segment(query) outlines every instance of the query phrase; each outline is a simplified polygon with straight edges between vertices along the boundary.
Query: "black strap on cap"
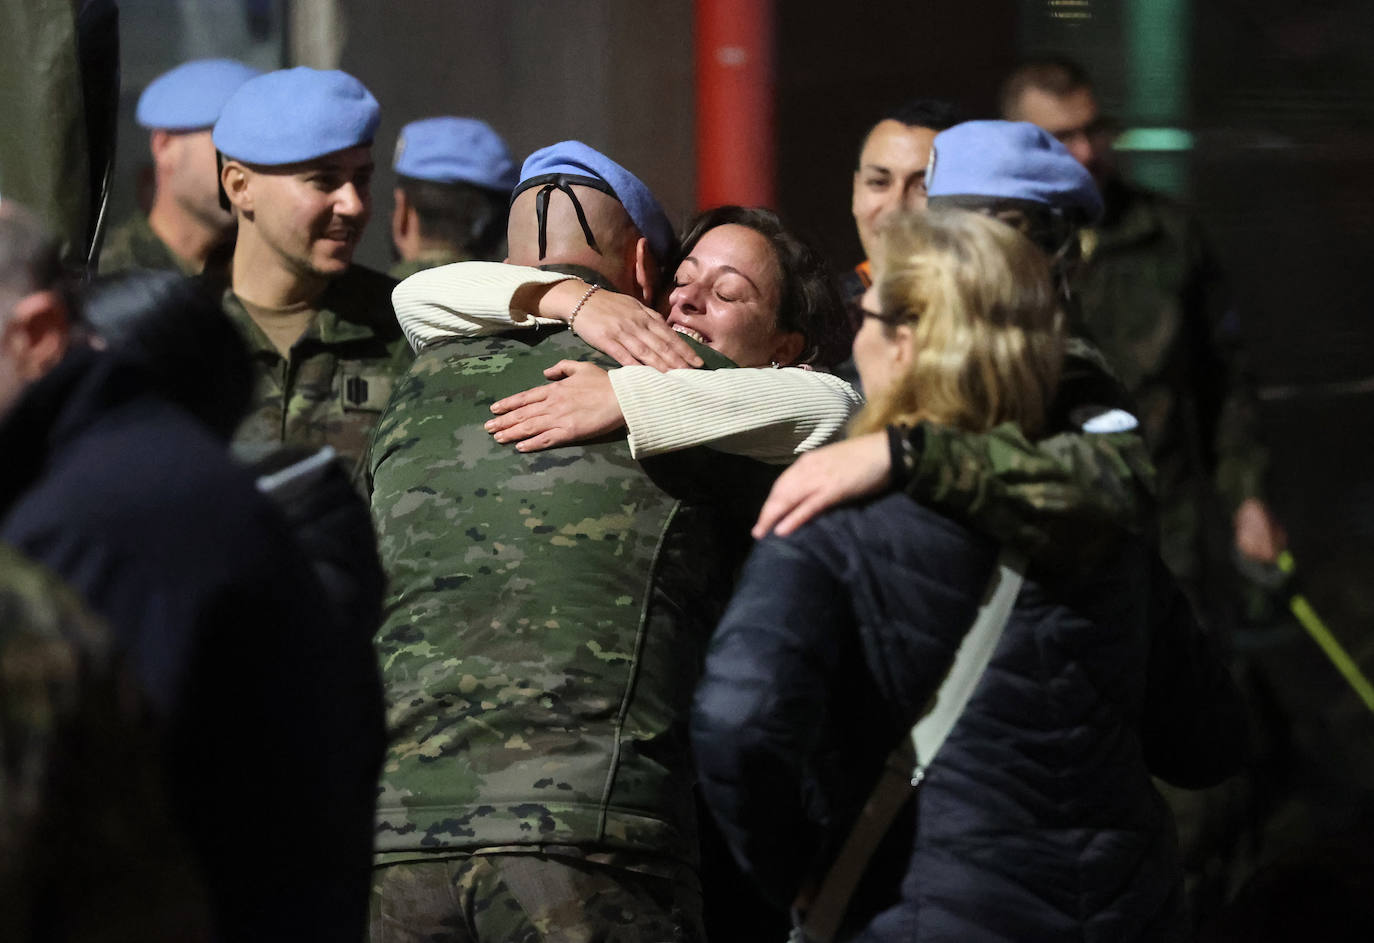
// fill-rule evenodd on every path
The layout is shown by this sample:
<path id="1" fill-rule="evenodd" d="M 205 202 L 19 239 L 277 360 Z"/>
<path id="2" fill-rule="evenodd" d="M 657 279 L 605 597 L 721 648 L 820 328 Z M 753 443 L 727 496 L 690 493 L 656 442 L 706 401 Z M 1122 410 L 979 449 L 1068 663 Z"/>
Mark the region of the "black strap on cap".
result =
<path id="1" fill-rule="evenodd" d="M 600 251 L 579 199 L 573 189 L 573 185 L 593 188 L 620 200 L 608 183 L 600 178 L 562 173 L 554 173 L 531 178 L 521 182 L 512 193 L 511 200 L 512 204 L 523 191 L 540 186 L 536 199 L 536 214 L 538 226 L 538 237 L 539 259 L 543 259 L 547 253 L 547 212 L 549 197 L 552 191 L 556 189 L 566 194 L 573 206 L 588 246 L 599 253 Z"/>

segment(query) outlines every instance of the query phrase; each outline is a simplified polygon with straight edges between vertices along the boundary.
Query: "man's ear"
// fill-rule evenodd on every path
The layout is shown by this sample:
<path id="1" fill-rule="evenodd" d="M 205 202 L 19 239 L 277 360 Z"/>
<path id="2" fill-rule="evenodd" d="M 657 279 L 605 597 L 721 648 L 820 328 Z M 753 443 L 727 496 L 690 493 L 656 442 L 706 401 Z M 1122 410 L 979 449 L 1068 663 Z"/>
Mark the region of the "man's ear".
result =
<path id="1" fill-rule="evenodd" d="M 164 130 L 159 129 L 151 131 L 149 141 L 149 149 L 155 165 L 159 165 L 166 160 L 174 144 L 174 138 L 172 134 Z"/>
<path id="2" fill-rule="evenodd" d="M 660 278 L 659 264 L 650 250 L 646 238 L 641 237 L 634 243 L 634 278 L 639 301 L 646 306 L 653 307 L 656 299 Z"/>
<path id="3" fill-rule="evenodd" d="M 392 239 L 398 249 L 404 246 L 404 242 L 415 224 L 410 217 L 411 207 L 403 189 L 396 187 L 393 191 L 394 207 L 391 222 Z"/>
<path id="4" fill-rule="evenodd" d="M 21 379 L 26 382 L 37 380 L 59 362 L 66 351 L 70 337 L 70 324 L 65 303 L 60 294 L 54 291 L 40 291 L 26 296 L 17 303 L 0 331 L 0 344 L 6 358 L 16 365 Z"/>
<path id="5" fill-rule="evenodd" d="M 250 217 L 253 209 L 253 197 L 250 185 L 250 171 L 238 161 L 227 159 L 223 162 L 220 172 L 220 184 L 231 205 L 244 215 Z"/>

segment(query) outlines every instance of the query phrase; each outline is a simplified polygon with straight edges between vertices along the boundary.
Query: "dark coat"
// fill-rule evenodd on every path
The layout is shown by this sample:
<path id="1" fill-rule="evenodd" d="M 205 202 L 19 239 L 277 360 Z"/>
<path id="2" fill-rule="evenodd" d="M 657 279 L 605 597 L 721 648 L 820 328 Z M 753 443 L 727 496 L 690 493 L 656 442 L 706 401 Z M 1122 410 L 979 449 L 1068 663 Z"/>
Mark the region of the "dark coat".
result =
<path id="1" fill-rule="evenodd" d="M 889 832 L 852 903 L 844 932 L 866 940 L 1150 940 L 1181 937 L 1184 927 L 1172 820 L 1150 781 L 1150 773 L 1193 787 L 1217 781 L 1237 769 L 1245 750 L 1244 718 L 1228 675 L 1208 651 L 1182 598 L 1144 547 L 1130 547 L 1091 574 L 1053 583 L 1028 578 L 994 658 L 917 795 Z M 872 788 L 882 761 L 923 711 L 972 621 L 995 564 L 997 546 L 899 495 L 829 513 L 787 539 L 769 538 L 757 546 L 713 641 L 691 723 L 704 794 L 743 866 L 780 905 L 791 901 L 805 881 L 823 873 Z"/>
<path id="2" fill-rule="evenodd" d="M 78 348 L 27 390 L 0 426 L 0 538 L 55 570 L 104 617 L 166 731 L 173 798 L 207 878 L 219 939 L 358 939 L 363 933 L 370 864 L 372 815 L 383 734 L 380 687 L 367 636 L 340 628 L 320 585 L 282 518 L 212 434 L 179 408 L 151 393 L 143 373 L 113 357 Z"/>

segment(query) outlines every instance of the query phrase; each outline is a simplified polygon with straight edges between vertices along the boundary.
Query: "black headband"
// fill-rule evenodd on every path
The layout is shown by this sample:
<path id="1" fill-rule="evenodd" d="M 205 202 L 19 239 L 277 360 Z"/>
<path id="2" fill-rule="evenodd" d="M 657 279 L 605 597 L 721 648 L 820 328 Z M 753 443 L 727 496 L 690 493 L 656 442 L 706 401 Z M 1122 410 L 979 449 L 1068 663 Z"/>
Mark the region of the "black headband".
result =
<path id="1" fill-rule="evenodd" d="M 541 187 L 536 199 L 536 214 L 538 226 L 538 237 L 539 259 L 543 260 L 547 251 L 547 211 L 550 194 L 555 189 L 565 193 L 571 201 L 588 246 L 599 253 L 599 249 L 579 199 L 573 189 L 573 185 L 593 188 L 620 200 L 608 183 L 600 178 L 562 173 L 555 173 L 530 178 L 520 182 L 512 192 L 511 203 L 524 191 L 536 187 Z"/>

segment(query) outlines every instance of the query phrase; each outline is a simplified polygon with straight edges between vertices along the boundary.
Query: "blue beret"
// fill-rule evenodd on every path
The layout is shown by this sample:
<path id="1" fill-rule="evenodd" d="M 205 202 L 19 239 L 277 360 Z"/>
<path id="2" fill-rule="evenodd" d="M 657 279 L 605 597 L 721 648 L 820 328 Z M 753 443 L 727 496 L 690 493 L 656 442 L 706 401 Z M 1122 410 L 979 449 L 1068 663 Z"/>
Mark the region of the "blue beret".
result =
<path id="1" fill-rule="evenodd" d="M 1050 133 L 1031 123 L 987 120 L 963 122 L 940 133 L 934 139 L 926 183 L 929 198 L 973 196 L 1038 203 L 1083 222 L 1100 217 L 1104 205 L 1090 173 Z"/>
<path id="2" fill-rule="evenodd" d="M 247 81 L 262 74 L 260 70 L 231 59 L 204 59 L 185 63 L 161 75 L 147 86 L 138 100 L 135 117 L 138 124 L 147 129 L 190 131 L 209 129 L 215 124 L 226 102 Z"/>
<path id="3" fill-rule="evenodd" d="M 242 84 L 225 105 L 212 133 L 215 147 L 227 157 L 254 164 L 273 166 L 302 162 L 371 142 L 380 120 L 380 105 L 360 81 L 342 71 L 320 71 L 304 67 L 269 72 Z"/>
<path id="4" fill-rule="evenodd" d="M 599 181 L 624 207 L 659 262 L 666 262 L 676 242 L 674 231 L 663 209 L 646 185 L 638 178 L 604 155 L 579 141 L 564 141 L 534 152 L 525 161 L 513 196 L 544 178 L 559 174 L 592 178 L 592 185 Z"/>
<path id="5" fill-rule="evenodd" d="M 486 123 L 476 119 L 456 117 L 436 117 L 409 123 L 402 128 L 396 144 L 394 168 L 397 175 L 439 183 L 467 183 L 508 194 L 518 182 L 514 160 L 502 138 Z"/>

